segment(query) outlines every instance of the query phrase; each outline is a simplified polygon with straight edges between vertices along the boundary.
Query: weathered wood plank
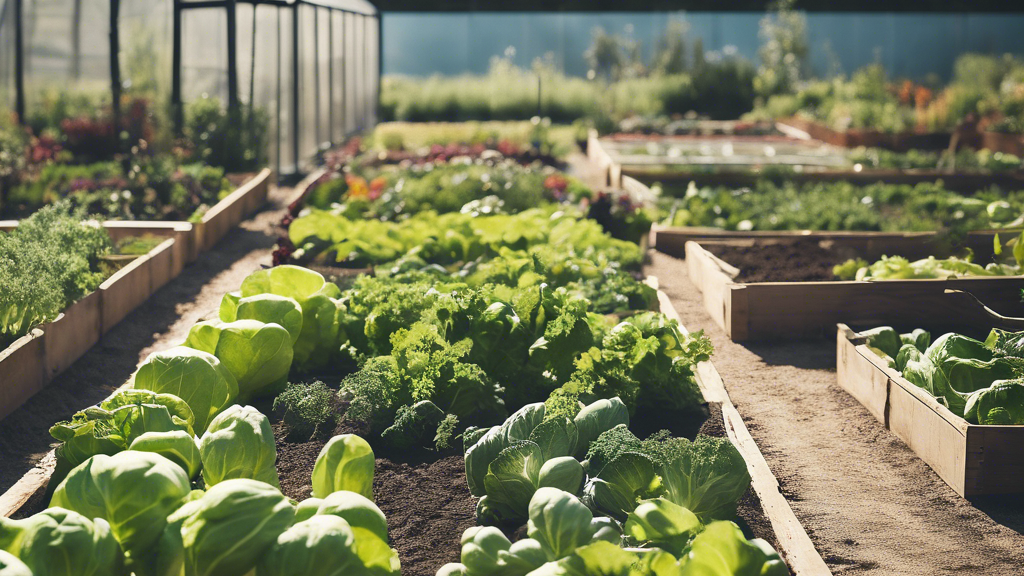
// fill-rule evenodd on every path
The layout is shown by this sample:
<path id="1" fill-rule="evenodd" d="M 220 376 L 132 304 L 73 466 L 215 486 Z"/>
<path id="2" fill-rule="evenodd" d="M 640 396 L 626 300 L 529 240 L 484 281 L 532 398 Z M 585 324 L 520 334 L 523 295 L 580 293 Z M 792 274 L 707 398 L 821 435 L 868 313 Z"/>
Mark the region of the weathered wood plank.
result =
<path id="1" fill-rule="evenodd" d="M 706 401 L 721 403 L 727 435 L 743 456 L 751 476 L 753 489 L 760 499 L 763 511 L 768 518 L 776 535 L 779 545 L 779 551 L 796 576 L 830 576 L 831 572 L 815 548 L 803 526 L 796 517 L 781 491 L 778 482 L 745 425 L 740 415 L 732 403 L 721 377 L 711 361 L 698 364 L 698 383 Z M 680 321 L 679 315 L 664 292 L 659 291 L 659 300 L 662 313 L 670 318 Z M 686 330 L 680 322 L 681 330 Z"/>

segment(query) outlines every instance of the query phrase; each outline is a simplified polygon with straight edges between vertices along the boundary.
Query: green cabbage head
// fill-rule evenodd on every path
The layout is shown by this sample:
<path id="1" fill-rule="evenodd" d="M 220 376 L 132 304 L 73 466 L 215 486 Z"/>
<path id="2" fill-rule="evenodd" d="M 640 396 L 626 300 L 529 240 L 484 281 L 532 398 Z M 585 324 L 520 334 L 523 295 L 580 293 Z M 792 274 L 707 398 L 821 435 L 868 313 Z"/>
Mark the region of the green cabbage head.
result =
<path id="1" fill-rule="evenodd" d="M 175 430 L 166 432 L 146 432 L 135 439 L 129 446 L 129 450 L 155 453 L 161 455 L 182 467 L 191 479 L 195 478 L 202 467 L 202 461 L 195 437 L 184 430 Z"/>
<path id="2" fill-rule="evenodd" d="M 243 402 L 275 391 L 285 384 L 291 367 L 293 353 L 290 333 L 278 324 L 260 322 L 256 320 L 239 320 L 234 322 L 207 321 L 193 326 L 184 345 L 216 356 L 237 381 L 239 390 L 238 401 Z"/>
<path id="3" fill-rule="evenodd" d="M 177 508 L 190 491 L 189 476 L 179 465 L 155 453 L 126 451 L 111 456 L 96 455 L 72 470 L 54 493 L 49 507 L 75 511 L 88 518 L 102 519 L 109 523 L 112 532 L 124 551 L 130 567 L 133 561 L 143 561 L 163 532 L 168 515 Z"/>
<path id="4" fill-rule="evenodd" d="M 341 518 L 347 522 L 355 537 L 355 551 L 365 566 L 375 574 L 385 574 L 398 573 L 400 568 L 397 552 L 388 546 L 388 533 L 386 519 L 383 513 L 371 500 L 354 492 L 342 490 L 332 493 L 324 499 L 316 513 L 317 516 L 331 515 Z"/>
<path id="5" fill-rule="evenodd" d="M 0 549 L 0 576 L 33 576 L 31 569 L 13 555 Z"/>
<path id="6" fill-rule="evenodd" d="M 268 417 L 251 406 L 233 405 L 214 418 L 206 432 L 199 441 L 199 449 L 203 465 L 203 477 L 208 487 L 230 479 L 245 478 L 262 481 L 278 488 L 279 480 L 275 464 L 277 455 L 273 432 Z"/>
<path id="7" fill-rule="evenodd" d="M 106 521 L 101 518 L 91 520 L 76 512 L 60 508 L 51 508 L 23 520 L 11 520 L 0 517 L 0 549 L 12 555 L 29 570 L 28 574 L 38 576 L 112 576 L 127 574 L 124 564 L 124 556 Z M 2 559 L 0 555 L 0 574 L 6 574 Z M 11 567 L 11 574 L 17 574 Z"/>
<path id="8" fill-rule="evenodd" d="M 181 346 L 151 354 L 139 368 L 134 378 L 133 388 L 177 396 L 186 403 L 194 415 L 194 431 L 198 434 L 204 432 L 214 416 L 234 402 L 238 394 L 238 384 L 234 377 L 214 355 L 187 347 Z"/>
<path id="9" fill-rule="evenodd" d="M 190 515 L 182 521 L 181 528 L 185 573 L 191 576 L 243 576 L 253 570 L 262 556 L 293 523 L 295 510 L 286 497 L 271 485 L 251 479 L 233 479 L 222 482 L 211 488 L 190 506 Z"/>
<path id="10" fill-rule="evenodd" d="M 373 498 L 372 486 L 375 467 L 374 454 L 369 444 L 359 436 L 351 434 L 334 436 L 324 447 L 317 458 L 312 475 L 312 492 L 314 497 L 325 498 L 336 491 L 345 490 L 357 493 L 369 499 Z"/>

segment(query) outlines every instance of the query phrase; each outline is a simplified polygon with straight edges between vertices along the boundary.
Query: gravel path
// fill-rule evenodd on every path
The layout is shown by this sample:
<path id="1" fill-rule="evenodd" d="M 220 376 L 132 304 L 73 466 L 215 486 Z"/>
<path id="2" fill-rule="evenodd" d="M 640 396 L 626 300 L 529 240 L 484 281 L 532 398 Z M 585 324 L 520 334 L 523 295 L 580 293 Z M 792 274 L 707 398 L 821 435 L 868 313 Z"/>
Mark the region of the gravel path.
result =
<path id="1" fill-rule="evenodd" d="M 956 495 L 926 464 L 835 383 L 835 341 L 742 345 L 731 342 L 704 311 L 701 296 L 687 278 L 684 262 L 655 252 L 647 272 L 657 276 L 689 330 L 704 329 L 716 346 L 714 361 L 733 400 L 796 513 L 834 574 L 907 575 L 979 575 L 1006 576 L 1024 573 L 1024 498 L 1004 498 L 972 504 Z"/>
<path id="2" fill-rule="evenodd" d="M 53 441 L 48 432 L 49 426 L 103 399 L 130 377 L 139 363 L 152 352 L 165 349 L 183 341 L 192 325 L 216 310 L 224 293 L 237 288 L 248 274 L 271 262 L 270 254 L 276 241 L 275 227 L 283 216 L 287 198 L 293 193 L 293 188 L 272 188 L 268 207 L 235 229 L 212 250 L 201 255 L 176 278 L 106 334 L 92 349 L 23 406 L 0 422 L 0 493 L 4 492 L 48 452 Z"/>

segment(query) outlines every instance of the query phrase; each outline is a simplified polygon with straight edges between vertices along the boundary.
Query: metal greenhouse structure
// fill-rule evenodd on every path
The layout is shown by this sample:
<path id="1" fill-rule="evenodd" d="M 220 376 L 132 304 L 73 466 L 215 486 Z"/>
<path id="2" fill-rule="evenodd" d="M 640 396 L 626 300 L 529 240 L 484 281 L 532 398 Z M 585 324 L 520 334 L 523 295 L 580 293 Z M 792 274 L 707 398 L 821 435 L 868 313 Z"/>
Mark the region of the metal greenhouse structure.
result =
<path id="1" fill-rule="evenodd" d="M 319 151 L 376 123 L 380 75 L 380 17 L 374 5 L 362 0 L 0 0 L 0 104 L 24 120 L 57 92 L 87 95 L 111 109 L 116 119 L 127 95 L 144 95 L 154 102 L 178 132 L 182 127 L 184 110 L 192 100 L 205 96 L 217 99 L 230 110 L 250 106 L 261 112 L 268 125 L 268 162 L 282 175 L 301 173 L 305 163 Z"/>

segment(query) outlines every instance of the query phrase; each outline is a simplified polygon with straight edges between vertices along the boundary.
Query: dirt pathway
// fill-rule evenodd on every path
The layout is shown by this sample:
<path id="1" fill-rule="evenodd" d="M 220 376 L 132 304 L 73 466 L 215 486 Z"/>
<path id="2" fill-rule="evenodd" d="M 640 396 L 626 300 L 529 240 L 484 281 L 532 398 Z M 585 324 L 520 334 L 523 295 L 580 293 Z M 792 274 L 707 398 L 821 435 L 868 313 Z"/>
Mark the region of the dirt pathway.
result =
<path id="1" fill-rule="evenodd" d="M 275 227 L 282 217 L 286 200 L 293 192 L 293 188 L 272 188 L 267 208 L 235 229 L 212 250 L 201 255 L 174 280 L 155 294 L 109 332 L 86 354 L 22 407 L 0 422 L 0 493 L 4 492 L 49 451 L 53 440 L 48 433 L 49 426 L 103 399 L 129 378 L 138 364 L 152 352 L 165 349 L 184 340 L 193 324 L 217 309 L 223 293 L 236 289 L 248 274 L 271 262 L 270 254 L 276 241 Z"/>
<path id="2" fill-rule="evenodd" d="M 689 330 L 704 329 L 716 346 L 714 361 L 733 400 L 772 469 L 798 518 L 835 574 L 908 575 L 979 575 L 1006 576 L 1024 573 L 1024 499 L 1006 498 L 972 505 L 958 496 L 926 465 L 835 383 L 835 341 L 745 345 L 733 344 L 704 311 L 699 293 L 687 278 L 684 262 L 655 252 L 648 273 L 656 275 Z"/>

